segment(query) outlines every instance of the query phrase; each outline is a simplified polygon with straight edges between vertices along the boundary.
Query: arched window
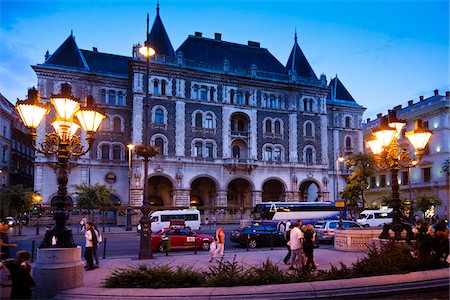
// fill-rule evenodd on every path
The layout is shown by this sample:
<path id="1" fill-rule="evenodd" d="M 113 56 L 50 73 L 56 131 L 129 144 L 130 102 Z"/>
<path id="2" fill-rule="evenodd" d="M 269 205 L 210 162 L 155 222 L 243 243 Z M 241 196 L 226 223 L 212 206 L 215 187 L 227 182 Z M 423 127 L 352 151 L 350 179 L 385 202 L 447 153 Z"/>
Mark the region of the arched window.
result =
<path id="1" fill-rule="evenodd" d="M 234 158 L 240 158 L 240 147 L 236 145 L 234 146 L 233 146 L 232 150 L 232 154 Z"/>
<path id="2" fill-rule="evenodd" d="M 118 104 L 119 106 L 123 106 L 124 104 L 124 96 L 123 92 L 118 92 Z"/>
<path id="3" fill-rule="evenodd" d="M 269 161 L 273 160 L 272 159 L 272 148 L 268 147 L 265 148 L 264 156 L 264 160 Z"/>
<path id="4" fill-rule="evenodd" d="M 164 113 L 163 109 L 159 108 L 155 110 L 155 124 L 164 124 Z"/>
<path id="5" fill-rule="evenodd" d="M 102 89 L 101 96 L 101 103 L 106 104 L 106 90 L 104 89 Z"/>
<path id="6" fill-rule="evenodd" d="M 268 98 L 267 94 L 264 94 L 262 98 L 262 101 L 261 106 L 264 107 L 268 107 Z"/>
<path id="7" fill-rule="evenodd" d="M 110 159 L 110 146 L 108 145 L 102 145 L 101 148 L 101 159 L 108 160 Z"/>
<path id="8" fill-rule="evenodd" d="M 270 119 L 267 119 L 265 123 L 265 132 L 268 133 L 272 133 L 272 123 Z"/>
<path id="9" fill-rule="evenodd" d="M 153 93 L 154 95 L 158 95 L 159 93 L 159 82 L 156 78 L 153 83 Z"/>
<path id="10" fill-rule="evenodd" d="M 312 112 L 313 110 L 313 99 L 305 99 L 303 100 L 304 104 L 304 111 L 308 112 Z"/>
<path id="11" fill-rule="evenodd" d="M 204 127 L 203 126 L 203 120 L 202 113 L 198 112 L 197 114 L 196 112 L 195 119 L 195 127 L 200 128 Z"/>
<path id="12" fill-rule="evenodd" d="M 313 135 L 312 127 L 312 123 L 308 122 L 307 121 L 305 128 L 305 136 L 310 137 L 314 136 Z"/>
<path id="13" fill-rule="evenodd" d="M 214 87 L 210 87 L 209 93 L 210 95 L 210 101 L 214 101 L 215 99 L 214 97 L 215 89 Z"/>
<path id="14" fill-rule="evenodd" d="M 281 149 L 279 147 L 275 147 L 274 152 L 274 159 L 272 160 L 277 161 L 281 161 Z"/>
<path id="15" fill-rule="evenodd" d="M 230 103 L 235 103 L 235 98 L 234 100 L 235 96 L 235 90 L 232 89 L 230 92 Z"/>
<path id="16" fill-rule="evenodd" d="M 237 94 L 236 92 L 236 104 L 242 105 L 243 103 L 243 96 L 242 92 L 238 92 Z"/>
<path id="17" fill-rule="evenodd" d="M 205 127 L 208 128 L 213 128 L 213 118 L 212 114 L 208 113 L 207 115 L 206 113 L 205 122 Z"/>
<path id="18" fill-rule="evenodd" d="M 116 96 L 115 92 L 116 91 L 110 90 L 108 96 L 108 104 L 113 105 L 117 104 L 116 103 L 116 98 L 115 100 Z"/>
<path id="19" fill-rule="evenodd" d="M 237 124 L 238 126 L 238 131 L 242 131 L 240 132 L 244 131 L 244 122 L 242 120 L 238 120 Z"/>
<path id="20" fill-rule="evenodd" d="M 207 98 L 208 92 L 207 94 L 208 90 L 206 86 L 202 86 L 201 88 L 200 95 L 200 100 L 204 100 L 204 101 L 208 100 Z"/>
<path id="21" fill-rule="evenodd" d="M 158 137 L 156 137 L 154 143 L 155 143 L 155 147 L 159 148 L 159 153 L 160 155 L 164 155 L 165 150 L 164 147 L 164 140 L 162 138 Z"/>
<path id="22" fill-rule="evenodd" d="M 101 130 L 104 131 L 110 131 L 110 121 L 109 117 L 106 117 L 101 123 Z"/>
<path id="23" fill-rule="evenodd" d="M 195 142 L 194 147 L 194 157 L 200 157 L 204 156 L 202 154 L 202 143 L 200 142 Z"/>
<path id="24" fill-rule="evenodd" d="M 274 124 L 275 124 L 275 134 L 281 134 L 281 125 L 280 121 L 276 120 Z"/>
<path id="25" fill-rule="evenodd" d="M 206 157 L 211 158 L 213 158 L 214 157 L 213 152 L 213 144 L 211 143 L 206 143 Z"/>
<path id="26" fill-rule="evenodd" d="M 269 99 L 270 99 L 270 102 L 269 107 L 271 108 L 275 108 L 275 96 L 271 95 Z"/>
<path id="27" fill-rule="evenodd" d="M 306 157 L 305 155 L 306 163 L 308 164 L 312 164 L 313 162 L 313 150 L 311 148 L 307 148 L 306 151 Z"/>
<path id="28" fill-rule="evenodd" d="M 112 150 L 113 148 L 113 160 L 120 160 L 121 158 L 121 154 L 122 150 L 121 146 L 117 145 L 113 145 Z"/>
<path id="29" fill-rule="evenodd" d="M 161 82 L 161 95 L 166 95 L 166 82 L 167 81 L 163 80 Z"/>
<path id="30" fill-rule="evenodd" d="M 199 87 L 198 85 L 194 85 L 193 88 L 193 96 L 192 94 L 191 98 L 194 99 L 198 100 L 199 98 Z"/>
<path id="31" fill-rule="evenodd" d="M 346 128 L 350 128 L 351 126 L 351 119 L 348 115 L 346 118 L 345 116 L 345 126 Z"/>
<path id="32" fill-rule="evenodd" d="M 281 109 L 281 99 L 282 98 L 278 97 L 276 99 L 276 107 L 277 109 Z"/>
<path id="33" fill-rule="evenodd" d="M 117 133 L 122 131 L 122 122 L 120 118 L 118 117 L 117 117 L 113 119 L 113 131 Z"/>
<path id="34" fill-rule="evenodd" d="M 352 148 L 352 142 L 350 137 L 346 137 L 345 144 L 347 149 L 348 148 Z"/>

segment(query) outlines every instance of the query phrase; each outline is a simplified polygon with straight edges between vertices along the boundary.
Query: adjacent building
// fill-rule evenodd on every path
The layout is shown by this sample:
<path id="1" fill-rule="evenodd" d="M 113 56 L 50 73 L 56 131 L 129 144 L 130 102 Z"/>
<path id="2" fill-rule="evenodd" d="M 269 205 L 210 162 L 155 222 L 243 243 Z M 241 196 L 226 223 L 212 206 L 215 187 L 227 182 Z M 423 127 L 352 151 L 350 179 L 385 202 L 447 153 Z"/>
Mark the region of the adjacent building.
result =
<path id="1" fill-rule="evenodd" d="M 328 201 L 336 199 L 335 188 L 335 161 L 339 154 L 363 151 L 362 121 L 363 107 L 358 105 L 337 76 L 328 83 L 325 75 L 317 76 L 301 49 L 296 34 L 288 61 L 284 65 L 258 42 L 250 41 L 246 45 L 225 41 L 219 32 L 209 39 L 199 32 L 190 35 L 175 52 L 162 22 L 158 6 L 156 17 L 150 32 L 150 40 L 157 53 L 151 58 L 148 77 L 149 95 L 145 95 L 146 61 L 138 52 L 140 44 L 133 45 L 131 57 L 99 52 L 97 48 L 90 50 L 79 49 L 72 33 L 53 54 L 47 54 L 44 63 L 32 66 L 37 75 L 39 89 L 43 102 L 48 102 L 52 94 L 59 94 L 61 83 L 70 83 L 74 96 L 83 100 L 89 95 L 94 95 L 97 105 L 108 114 L 96 136 L 96 141 L 89 153 L 73 161 L 69 179 L 69 193 L 73 184 L 107 184 L 114 189 L 113 198 L 123 208 L 129 205 L 135 208 L 142 204 L 144 183 L 147 179 L 150 202 L 157 209 L 197 205 L 206 216 L 216 214 L 217 219 L 236 219 L 249 217 L 251 207 L 262 201 Z M 37 154 L 35 168 L 35 187 L 47 204 L 56 194 L 55 159 Z M 127 148 L 127 144 L 142 145 L 146 126 L 149 133 L 149 141 L 160 149 L 160 154 L 149 161 L 148 178 L 144 178 L 143 161 Z M 44 129 L 50 130 L 51 116 L 38 130 L 40 140 L 44 135 Z M 142 123 L 148 105 L 148 124 Z M 132 155 L 131 166 L 128 161 L 128 155 Z"/>

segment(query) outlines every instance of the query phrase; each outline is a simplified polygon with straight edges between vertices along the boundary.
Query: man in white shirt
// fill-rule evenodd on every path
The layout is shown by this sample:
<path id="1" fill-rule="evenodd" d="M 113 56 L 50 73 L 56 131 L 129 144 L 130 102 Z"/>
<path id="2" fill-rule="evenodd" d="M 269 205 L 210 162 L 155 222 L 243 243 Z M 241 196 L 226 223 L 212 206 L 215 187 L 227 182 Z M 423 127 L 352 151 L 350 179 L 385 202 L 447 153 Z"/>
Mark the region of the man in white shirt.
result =
<path id="1" fill-rule="evenodd" d="M 295 265 L 297 265 L 300 269 L 303 265 L 303 256 L 302 252 L 303 248 L 303 234 L 300 229 L 302 222 L 301 220 L 298 220 L 295 226 L 290 232 L 290 238 L 291 260 L 291 265 L 289 269 L 293 270 Z"/>

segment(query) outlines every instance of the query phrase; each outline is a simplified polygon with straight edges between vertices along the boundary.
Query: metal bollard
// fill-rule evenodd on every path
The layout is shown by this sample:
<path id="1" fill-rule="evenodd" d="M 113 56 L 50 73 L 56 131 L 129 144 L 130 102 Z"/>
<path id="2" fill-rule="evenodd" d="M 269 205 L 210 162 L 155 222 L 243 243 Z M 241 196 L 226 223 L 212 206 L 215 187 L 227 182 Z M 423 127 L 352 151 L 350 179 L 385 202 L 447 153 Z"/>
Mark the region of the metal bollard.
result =
<path id="1" fill-rule="evenodd" d="M 106 250 L 107 238 L 104 238 L 103 251 L 103 259 L 107 258 L 106 257 Z"/>
<path id="2" fill-rule="evenodd" d="M 34 260 L 35 252 L 35 240 L 32 241 L 31 250 L 31 262 L 35 261 Z"/>
<path id="3" fill-rule="evenodd" d="M 198 238 L 194 237 L 194 254 L 197 254 L 197 239 Z"/>

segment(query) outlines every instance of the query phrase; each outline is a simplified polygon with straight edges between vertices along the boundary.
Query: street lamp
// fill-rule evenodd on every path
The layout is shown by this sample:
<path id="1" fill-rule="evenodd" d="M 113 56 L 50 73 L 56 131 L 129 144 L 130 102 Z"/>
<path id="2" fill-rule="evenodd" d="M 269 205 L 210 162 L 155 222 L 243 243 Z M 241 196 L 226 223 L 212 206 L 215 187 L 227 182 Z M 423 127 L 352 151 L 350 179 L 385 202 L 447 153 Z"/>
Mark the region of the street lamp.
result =
<path id="1" fill-rule="evenodd" d="M 146 60 L 145 88 L 144 111 L 144 116 L 143 120 L 144 128 L 143 135 L 144 133 L 144 141 L 142 145 L 135 146 L 135 153 L 144 158 L 144 184 L 143 203 L 140 209 L 142 213 L 142 216 L 140 220 L 141 227 L 140 236 L 140 247 L 138 259 L 153 259 L 153 254 L 151 248 L 151 222 L 148 216 L 151 211 L 150 203 L 148 197 L 148 163 L 149 159 L 159 153 L 159 148 L 149 144 L 149 131 L 148 122 L 149 100 L 149 57 L 155 54 L 155 50 L 150 47 L 149 36 L 149 16 L 147 13 L 147 23 L 146 40 L 144 46 L 139 49 L 140 53 L 145 56 Z"/>
<path id="2" fill-rule="evenodd" d="M 341 229 L 343 228 L 342 217 L 342 209 L 345 208 L 345 202 L 339 199 L 338 177 L 338 172 L 339 162 L 343 163 L 345 159 L 344 156 L 340 155 L 336 160 L 336 190 L 335 203 L 335 207 L 338 207 L 339 209 L 340 214 L 339 215 L 339 228 Z"/>
<path id="3" fill-rule="evenodd" d="M 426 146 L 432 135 L 432 131 L 419 119 L 415 122 L 413 130 L 406 133 L 406 137 L 408 138 L 415 150 L 415 157 L 410 155 L 406 150 L 400 148 L 398 142 L 399 135 L 406 122 L 398 119 L 395 111 L 390 110 L 388 117 L 381 117 L 379 128 L 372 130 L 375 138 L 368 143 L 375 156 L 375 160 L 378 167 L 383 170 L 390 170 L 391 174 L 393 210 L 393 222 L 385 225 L 379 238 L 389 238 L 389 230 L 393 230 L 395 234 L 394 240 L 401 240 L 401 231 L 406 230 L 408 239 L 412 238 L 412 229 L 408 224 L 402 222 L 401 202 L 399 195 L 399 191 L 398 174 L 400 167 L 409 168 L 413 167 L 419 164 Z"/>
<path id="4" fill-rule="evenodd" d="M 36 209 L 35 209 L 37 213 L 36 230 L 36 235 L 39 235 L 39 222 L 41 215 L 41 210 L 40 203 L 42 202 L 42 198 L 40 194 L 34 193 L 33 196 L 33 201 Z"/>
<path id="5" fill-rule="evenodd" d="M 127 213 L 126 227 L 126 231 L 130 231 L 132 230 L 131 217 L 132 210 L 131 205 L 131 186 L 132 166 L 132 151 L 135 146 L 133 144 L 129 144 L 127 145 L 128 151 L 128 159 L 129 159 L 128 163 L 129 169 L 128 168 L 129 189 L 128 193 L 129 199 L 129 206 L 128 204 L 126 215 Z"/>
<path id="6" fill-rule="evenodd" d="M 46 232 L 45 236 L 39 248 L 72 248 L 77 247 L 73 239 L 72 232 L 66 225 L 68 214 L 65 207 L 73 204 L 67 194 L 68 172 L 68 164 L 71 156 L 81 156 L 87 153 L 90 149 L 95 140 L 93 136 L 98 129 L 105 115 L 99 112 L 94 106 L 93 96 L 87 96 L 86 106 L 80 107 L 79 99 L 75 98 L 71 95 L 71 86 L 67 83 L 61 84 L 61 94 L 51 96 L 50 100 L 57 114 L 55 121 L 51 123 L 54 129 L 53 132 L 46 133 L 44 140 L 36 147 L 36 141 L 37 135 L 36 130 L 46 114 L 50 111 L 50 107 L 41 103 L 39 91 L 33 87 L 28 92 L 28 100 L 18 100 L 16 104 L 16 108 L 23 122 L 31 131 L 32 145 L 35 150 L 48 156 L 55 155 L 58 161 L 57 165 L 58 173 L 57 181 L 58 183 L 58 190 L 57 195 L 50 205 L 56 206 L 53 218 L 56 224 L 54 228 Z M 87 134 L 86 140 L 88 145 L 86 150 L 79 136 L 75 134 L 78 130 L 80 125 Z M 56 245 L 52 245 L 52 237 L 56 237 Z"/>

